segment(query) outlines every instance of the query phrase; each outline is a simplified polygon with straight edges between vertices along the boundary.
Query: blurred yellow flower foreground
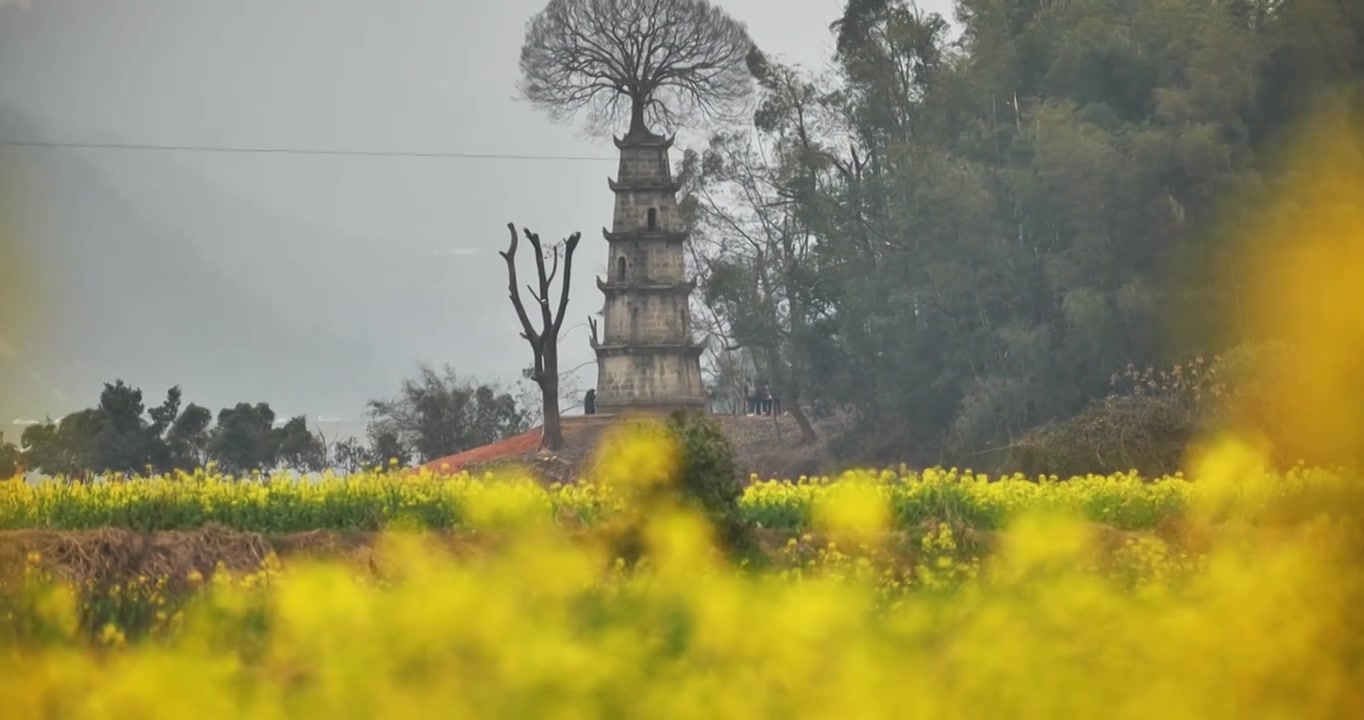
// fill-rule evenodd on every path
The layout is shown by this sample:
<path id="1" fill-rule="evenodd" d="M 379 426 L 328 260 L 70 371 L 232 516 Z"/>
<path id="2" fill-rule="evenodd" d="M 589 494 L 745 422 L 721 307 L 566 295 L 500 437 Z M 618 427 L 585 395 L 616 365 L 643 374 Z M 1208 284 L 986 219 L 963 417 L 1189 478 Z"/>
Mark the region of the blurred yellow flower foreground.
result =
<path id="1" fill-rule="evenodd" d="M 1357 612 L 1364 597 L 1359 528 L 1341 500 L 1357 503 L 1353 482 L 1333 481 L 1335 501 L 1296 511 L 1292 522 L 1238 522 L 1239 506 L 1260 506 L 1275 486 L 1244 447 L 1229 445 L 1208 452 L 1194 471 L 1227 490 L 1189 510 L 1186 548 L 1138 535 L 1106 551 L 1096 526 L 1057 515 L 1028 515 L 1017 521 L 988 556 L 964 559 L 948 527 L 928 528 L 914 563 L 885 563 L 876 546 L 890 515 L 870 479 L 830 494 L 816 514 L 823 532 L 848 540 L 797 563 L 756 570 L 729 565 L 712 551 L 704 523 L 676 508 L 656 502 L 642 521 L 648 559 L 632 570 L 615 563 L 606 544 L 574 540 L 513 485 L 491 487 L 471 501 L 470 519 L 508 538 L 496 551 L 457 560 L 411 533 L 388 536 L 369 572 L 339 561 L 293 564 L 244 577 L 213 576 L 192 605 L 168 618 L 150 639 L 129 642 L 112 625 L 93 639 L 76 638 L 81 603 L 69 591 L 34 593 L 10 609 L 0 679 L 7 717 L 176 718 L 525 717 L 1105 717 L 1124 718 L 1360 717 L 1364 651 Z M 604 472 L 608 479 L 666 478 L 656 458 L 670 456 L 657 437 L 639 440 Z M 144 597 L 156 608 L 158 588 Z"/>

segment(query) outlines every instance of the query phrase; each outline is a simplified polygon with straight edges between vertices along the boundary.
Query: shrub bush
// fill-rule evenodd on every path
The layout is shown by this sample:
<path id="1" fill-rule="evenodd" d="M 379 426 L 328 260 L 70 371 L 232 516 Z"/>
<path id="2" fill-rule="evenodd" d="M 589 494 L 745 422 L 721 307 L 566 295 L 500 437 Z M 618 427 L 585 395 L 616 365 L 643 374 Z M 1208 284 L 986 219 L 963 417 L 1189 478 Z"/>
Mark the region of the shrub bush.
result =
<path id="1" fill-rule="evenodd" d="M 738 502 L 744 490 L 738 474 L 733 445 L 718 426 L 700 413 L 678 411 L 669 416 L 666 426 L 678 442 L 682 464 L 679 470 L 678 487 L 684 502 L 691 502 L 712 519 L 733 517 L 738 515 Z"/>
<path id="2" fill-rule="evenodd" d="M 676 506 L 699 513 L 711 526 L 721 550 L 733 558 L 737 552 L 750 545 L 739 502 L 743 492 L 733 446 L 718 425 L 700 413 L 676 411 L 660 424 L 652 420 L 625 424 L 618 433 L 608 437 L 598 449 L 598 467 L 609 469 L 597 479 L 624 492 L 626 511 L 611 520 L 603 530 L 618 558 L 631 566 L 642 558 L 644 547 L 640 533 L 653 514 Z M 637 440 L 636 448 L 652 448 L 645 457 L 635 454 L 632 460 L 619 460 L 631 456 L 630 446 Z"/>
<path id="3" fill-rule="evenodd" d="M 733 557 L 750 555 L 753 544 L 747 525 L 743 520 L 739 504 L 744 489 L 738 472 L 733 445 L 718 425 L 699 413 L 676 411 L 669 418 L 665 426 L 678 442 L 681 460 L 676 488 L 681 503 L 692 507 L 703 514 L 711 524 L 722 548 Z"/>

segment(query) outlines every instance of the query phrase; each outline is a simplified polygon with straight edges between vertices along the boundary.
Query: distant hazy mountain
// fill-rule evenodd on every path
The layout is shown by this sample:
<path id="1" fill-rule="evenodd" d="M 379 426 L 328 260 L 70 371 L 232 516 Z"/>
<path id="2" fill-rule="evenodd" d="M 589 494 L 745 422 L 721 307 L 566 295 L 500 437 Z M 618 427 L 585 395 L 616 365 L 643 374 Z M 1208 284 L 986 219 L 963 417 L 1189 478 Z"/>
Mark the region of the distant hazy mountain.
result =
<path id="1" fill-rule="evenodd" d="M 210 257 L 201 244 L 158 216 L 156 219 L 137 212 L 120 195 L 119 189 L 74 151 L 0 148 L 0 243 L 9 243 L 0 259 L 19 257 L 25 291 L 21 299 L 0 294 L 6 322 L 13 327 L 20 316 L 29 319 L 20 336 L 0 347 L 0 427 L 9 436 L 20 430 L 7 425 L 15 417 L 60 414 L 94 403 L 102 383 L 119 377 L 142 388 L 155 402 L 170 384 L 182 384 L 186 399 L 215 409 L 239 401 L 268 401 L 284 414 L 351 415 L 394 382 L 392 370 L 381 369 L 361 323 L 346 329 L 320 319 L 318 294 L 308 291 L 330 282 L 325 275 L 334 256 L 322 251 L 316 237 L 300 245 L 289 236 L 309 229 L 258 216 L 261 211 L 247 203 L 224 197 L 211 211 L 233 213 L 240 245 L 219 257 Z M 0 107 L 0 139 L 41 139 L 41 134 L 11 109 Z M 213 198 L 213 187 L 177 194 L 177 198 Z M 174 182 L 192 184 L 198 179 L 185 171 Z M 387 269 L 370 264 L 370 276 L 381 274 Z M 0 334 L 21 334 L 0 324 Z"/>

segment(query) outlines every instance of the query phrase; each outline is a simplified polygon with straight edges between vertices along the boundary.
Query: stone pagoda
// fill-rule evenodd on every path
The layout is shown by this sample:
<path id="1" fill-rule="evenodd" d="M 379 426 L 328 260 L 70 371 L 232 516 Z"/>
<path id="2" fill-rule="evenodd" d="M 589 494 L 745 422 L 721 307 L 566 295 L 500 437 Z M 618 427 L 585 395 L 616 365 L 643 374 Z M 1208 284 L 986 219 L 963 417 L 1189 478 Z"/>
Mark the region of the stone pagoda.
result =
<path id="1" fill-rule="evenodd" d="M 673 141 L 644 130 L 642 124 L 614 143 L 620 152 L 618 178 L 607 183 L 616 196 L 612 230 L 602 230 L 608 246 L 608 278 L 597 278 L 597 286 L 606 296 L 600 337 L 592 333 L 599 371 L 594 403 L 598 413 L 667 413 L 679 409 L 704 411 L 707 406 L 699 364 L 703 345 L 692 340 L 688 301 L 696 283 L 687 276 L 684 248 L 688 233 L 681 226 L 676 201 L 678 186 L 671 174 L 668 153 Z"/>

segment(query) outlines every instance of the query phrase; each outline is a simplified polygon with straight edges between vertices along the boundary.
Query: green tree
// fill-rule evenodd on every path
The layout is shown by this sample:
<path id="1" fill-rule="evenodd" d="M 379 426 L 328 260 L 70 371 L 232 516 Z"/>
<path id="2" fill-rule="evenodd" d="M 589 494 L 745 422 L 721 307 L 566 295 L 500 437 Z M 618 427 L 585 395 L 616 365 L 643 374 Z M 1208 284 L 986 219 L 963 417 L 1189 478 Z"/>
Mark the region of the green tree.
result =
<path id="1" fill-rule="evenodd" d="M 323 470 L 327 460 L 326 447 L 321 437 L 308 429 L 305 416 L 295 416 L 277 427 L 275 413 L 267 403 L 239 403 L 233 407 L 220 410 L 215 427 L 204 437 L 201 411 L 192 415 L 176 438 L 187 452 L 197 452 L 197 445 L 202 442 L 208 458 L 216 462 L 223 471 L 239 476 L 255 471 L 268 472 L 282 468 L 306 472 Z"/>
<path id="2" fill-rule="evenodd" d="M 837 83 L 790 82 L 792 71 L 753 55 L 762 99 L 750 135 L 732 135 L 693 157 L 694 182 L 717 193 L 700 219 L 702 241 L 712 225 L 731 227 L 711 235 L 731 242 L 704 253 L 703 287 L 729 334 L 756 348 L 759 338 L 779 339 L 780 354 L 810 402 L 854 407 L 859 460 L 947 461 L 1001 450 L 1035 427 L 1070 416 L 1108 392 L 1108 377 L 1129 363 L 1141 366 L 1219 350 L 1222 340 L 1207 320 L 1247 288 L 1220 288 L 1197 280 L 1225 259 L 1210 238 L 1228 197 L 1259 185 L 1263 151 L 1317 94 L 1361 78 L 1361 6 L 1341 0 L 1115 3 L 1103 0 L 1050 3 L 1013 0 L 958 0 L 959 40 L 949 41 L 947 22 L 902 0 L 849 0 L 835 29 Z M 754 227 L 776 240 L 796 229 L 804 242 L 793 291 L 777 292 L 781 252 L 746 250 L 741 243 Z M 1179 334 L 1157 332 L 1164 318 L 1179 318 Z M 793 332 L 798 317 L 808 332 Z"/>
<path id="3" fill-rule="evenodd" d="M 384 465 L 391 456 L 406 464 L 415 453 L 420 462 L 427 462 L 500 440 L 527 431 L 526 414 L 512 395 L 492 385 L 475 383 L 461 378 L 453 367 L 446 365 L 440 373 L 428 366 L 422 366 L 417 377 L 403 380 L 399 395 L 392 399 L 370 401 L 368 411 L 370 421 L 367 429 L 373 449 Z"/>
<path id="4" fill-rule="evenodd" d="M 368 464 L 381 469 L 390 467 L 393 460 L 397 460 L 401 464 L 406 464 L 410 459 L 411 451 L 407 449 L 396 435 L 390 432 L 381 432 L 373 438 L 368 454 Z"/>
<path id="5" fill-rule="evenodd" d="M 322 440 L 307 429 L 305 418 L 296 417 L 276 429 L 274 413 L 267 404 L 242 404 L 220 411 L 216 428 L 210 410 L 192 403 L 182 408 L 182 392 L 178 386 L 170 388 L 161 404 L 146 408 L 141 390 L 119 380 L 104 386 L 97 406 L 67 415 L 59 422 L 48 421 L 26 428 L 20 442 L 24 466 L 52 475 L 83 479 L 88 474 L 162 472 L 190 470 L 213 460 L 228 472 L 241 473 L 256 469 L 271 470 L 282 464 L 299 470 L 321 470 L 327 455 Z"/>
<path id="6" fill-rule="evenodd" d="M 144 412 L 144 407 L 141 390 L 116 379 L 114 384 L 105 384 L 96 409 L 96 429 L 90 439 L 94 449 L 90 469 L 100 472 L 120 472 L 130 474 L 144 472 L 151 461 L 153 439 Z"/>
<path id="7" fill-rule="evenodd" d="M 1359 83 L 1364 76 L 1364 5 L 1354 0 L 1298 0 L 1292 3 L 1273 0 L 1240 0 L 1233 4 L 1235 18 L 1244 26 L 1256 32 L 1262 48 L 1264 60 L 1260 66 L 1257 81 L 1256 110 L 1249 125 L 1257 140 L 1272 140 L 1279 129 L 1308 110 L 1315 99 L 1341 86 Z"/>
<path id="8" fill-rule="evenodd" d="M 295 470 L 310 472 L 320 472 L 326 467 L 327 461 L 326 447 L 320 437 L 308 429 L 305 416 L 296 416 L 272 431 L 272 442 L 274 446 L 276 465 Z"/>
<path id="9" fill-rule="evenodd" d="M 68 474 L 59 466 L 57 444 L 58 425 L 49 418 L 46 421 L 28 426 L 21 433 L 19 446 L 21 451 L 23 465 L 37 471 L 53 475 Z"/>
<path id="10" fill-rule="evenodd" d="M 208 448 L 210 440 L 210 428 L 213 422 L 213 415 L 207 408 L 191 403 L 177 416 L 167 432 L 165 438 L 169 459 L 169 468 L 188 469 L 201 467 L 208 462 Z"/>
<path id="11" fill-rule="evenodd" d="M 22 457 L 18 448 L 13 444 L 5 441 L 3 433 L 0 431 L 0 479 L 6 479 L 14 477 L 18 472 L 21 465 Z"/>
<path id="12" fill-rule="evenodd" d="M 98 406 L 68 415 L 57 424 L 50 421 L 27 428 L 21 438 L 28 466 L 46 473 L 80 477 L 86 472 L 135 474 L 146 472 L 148 468 L 158 472 L 193 468 L 200 459 L 193 450 L 202 447 L 201 435 L 211 419 L 202 408 L 192 405 L 180 413 L 181 393 L 179 387 L 171 388 L 162 404 L 148 410 L 144 406 L 141 390 L 118 380 L 103 387 Z"/>
<path id="13" fill-rule="evenodd" d="M 824 164 L 811 156 L 822 151 L 809 136 L 817 119 L 817 89 L 792 71 L 772 65 L 754 55 L 755 74 L 763 81 L 766 97 L 758 116 L 766 127 L 757 133 L 716 133 L 703 153 L 689 152 L 683 162 L 686 194 L 681 207 L 691 228 L 703 300 L 715 319 L 712 331 L 728 349 L 747 348 L 753 352 L 776 394 L 797 421 L 804 442 L 813 442 L 816 434 L 800 403 L 809 380 L 799 347 L 812 339 L 812 326 L 818 309 L 819 277 L 814 271 L 815 236 L 798 211 L 797 200 L 814 181 L 808 167 Z"/>
<path id="14" fill-rule="evenodd" d="M 233 407 L 220 410 L 207 447 L 209 456 L 224 472 L 240 475 L 256 470 L 267 471 L 276 466 L 278 457 L 278 437 L 274 432 L 275 412 L 265 403 L 239 403 Z"/>
<path id="15" fill-rule="evenodd" d="M 27 427 L 21 435 L 25 466 L 50 475 L 56 475 L 74 479 L 82 479 L 99 466 L 95 443 L 98 434 L 102 428 L 102 419 L 98 410 L 87 409 L 66 415 L 58 422 L 48 420 L 43 423 Z"/>

